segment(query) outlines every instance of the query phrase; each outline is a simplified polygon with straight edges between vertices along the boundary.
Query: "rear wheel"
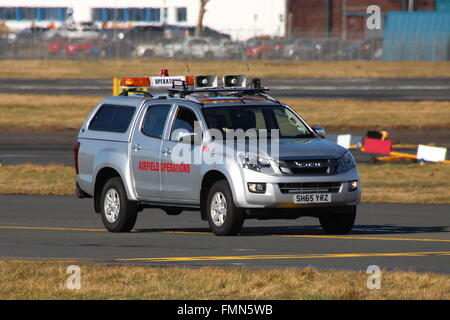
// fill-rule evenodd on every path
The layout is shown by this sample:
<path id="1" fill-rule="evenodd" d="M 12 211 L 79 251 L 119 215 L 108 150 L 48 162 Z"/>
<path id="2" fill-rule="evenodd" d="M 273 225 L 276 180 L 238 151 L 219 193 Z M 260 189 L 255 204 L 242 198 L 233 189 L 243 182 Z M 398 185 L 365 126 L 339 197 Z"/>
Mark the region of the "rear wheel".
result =
<path id="1" fill-rule="evenodd" d="M 102 220 L 106 229 L 111 232 L 129 232 L 134 226 L 136 221 L 138 209 L 135 203 L 128 200 L 124 186 L 120 178 L 116 177 L 108 180 L 105 184 L 102 190 L 100 204 Z"/>
<path id="2" fill-rule="evenodd" d="M 320 223 L 325 233 L 330 234 L 345 234 L 351 231 L 352 227 L 353 227 L 356 215 L 356 206 L 350 206 L 348 207 L 332 209 L 325 215 L 319 216 Z"/>
<path id="3" fill-rule="evenodd" d="M 244 213 L 242 209 L 235 207 L 231 190 L 226 180 L 219 180 L 213 185 L 209 191 L 206 206 L 208 222 L 213 233 L 219 236 L 237 235 L 241 229 L 245 219 Z"/>

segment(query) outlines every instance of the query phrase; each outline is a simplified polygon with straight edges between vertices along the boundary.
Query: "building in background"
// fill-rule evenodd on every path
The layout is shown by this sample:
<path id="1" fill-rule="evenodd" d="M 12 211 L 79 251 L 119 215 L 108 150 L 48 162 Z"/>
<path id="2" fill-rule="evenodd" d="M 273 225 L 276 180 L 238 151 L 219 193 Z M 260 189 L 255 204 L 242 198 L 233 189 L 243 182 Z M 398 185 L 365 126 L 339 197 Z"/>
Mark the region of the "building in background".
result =
<path id="1" fill-rule="evenodd" d="M 415 12 L 389 12 L 387 18 L 387 24 L 384 32 L 383 45 L 383 55 L 382 59 L 388 61 L 416 60 L 427 61 L 441 61 L 450 60 L 449 47 L 450 49 L 450 10 L 438 10 L 434 12 L 419 11 Z"/>
<path id="2" fill-rule="evenodd" d="M 93 22 L 103 27 L 110 28 L 117 26 L 121 28 L 145 24 L 163 25 L 162 24 L 196 26 L 199 9 L 199 1 L 195 0 L 135 0 L 131 1 L 105 0 L 88 1 L 72 0 L 1 0 L 0 5 L 0 23 L 4 23 L 10 30 L 19 30 L 31 26 L 58 27 L 66 23 L 76 23 Z M 204 25 L 222 32 L 230 34 L 234 39 L 243 40 L 256 36 L 263 36 L 279 37 L 285 35 L 285 26 L 286 2 L 282 0 L 210 0 L 206 7 L 207 12 L 204 18 Z"/>
<path id="3" fill-rule="evenodd" d="M 340 37 L 358 39 L 367 38 L 365 24 L 367 7 L 371 5 L 379 5 L 384 18 L 389 11 L 408 11 L 410 8 L 413 11 L 432 11 L 438 8 L 436 6 L 444 7 L 446 3 L 450 3 L 450 0 L 287 0 L 287 32 L 288 36 L 297 37 Z M 381 36 L 379 34 L 371 32 L 376 36 Z"/>

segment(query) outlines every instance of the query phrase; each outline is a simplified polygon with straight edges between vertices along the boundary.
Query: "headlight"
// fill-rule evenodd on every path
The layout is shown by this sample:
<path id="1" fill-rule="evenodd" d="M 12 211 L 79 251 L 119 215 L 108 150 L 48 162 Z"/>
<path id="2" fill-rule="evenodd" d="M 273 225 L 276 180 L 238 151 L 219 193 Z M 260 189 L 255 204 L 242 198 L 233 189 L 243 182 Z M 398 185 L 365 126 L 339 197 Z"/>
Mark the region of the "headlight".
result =
<path id="1" fill-rule="evenodd" d="M 354 158 L 352 154 L 348 151 L 338 160 L 338 172 L 344 172 L 349 170 L 356 166 Z"/>
<path id="2" fill-rule="evenodd" d="M 270 161 L 255 154 L 249 153 L 238 153 L 238 158 L 244 169 L 245 168 L 261 172 L 267 172 L 265 173 L 273 172 Z"/>

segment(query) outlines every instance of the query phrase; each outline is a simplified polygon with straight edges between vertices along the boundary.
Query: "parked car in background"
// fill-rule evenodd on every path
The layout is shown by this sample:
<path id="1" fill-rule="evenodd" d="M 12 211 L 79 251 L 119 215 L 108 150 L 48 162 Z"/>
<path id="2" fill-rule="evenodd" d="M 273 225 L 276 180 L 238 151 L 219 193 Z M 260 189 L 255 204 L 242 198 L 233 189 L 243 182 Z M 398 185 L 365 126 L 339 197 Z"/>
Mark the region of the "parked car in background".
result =
<path id="1" fill-rule="evenodd" d="M 226 39 L 220 39 L 212 42 L 212 46 L 214 58 L 218 59 L 229 60 L 241 60 L 245 58 L 245 49 L 242 43 L 233 41 Z"/>
<path id="2" fill-rule="evenodd" d="M 48 39 L 51 33 L 49 32 L 51 29 L 43 27 L 30 27 L 22 30 L 16 33 L 11 33 L 10 36 L 10 40 L 13 41 L 19 41 L 28 39 L 35 40 Z"/>
<path id="3" fill-rule="evenodd" d="M 10 52 L 10 44 L 8 40 L 7 36 L 0 35 L 0 58 L 6 58 Z"/>
<path id="4" fill-rule="evenodd" d="M 204 26 L 200 33 L 200 37 L 213 39 L 218 40 L 231 40 L 231 36 L 228 34 L 223 33 L 208 27 Z M 195 34 L 195 27 L 189 27 L 185 28 L 188 30 L 190 36 L 194 36 Z"/>
<path id="5" fill-rule="evenodd" d="M 283 54 L 283 41 L 280 39 L 251 39 L 247 41 L 246 50 L 246 54 L 247 58 L 252 59 L 280 59 Z"/>
<path id="6" fill-rule="evenodd" d="M 382 53 L 382 39 L 371 39 L 368 40 L 353 42 L 347 44 L 343 53 L 345 60 L 375 60 L 380 58 Z"/>
<path id="7" fill-rule="evenodd" d="M 161 41 L 164 36 L 164 28 L 161 26 L 145 25 L 147 26 L 136 26 L 124 31 L 121 37 L 124 40 L 129 41 L 136 46 L 143 43 L 148 43 Z"/>
<path id="8" fill-rule="evenodd" d="M 81 57 L 98 57 L 103 55 L 103 49 L 105 45 L 104 41 L 101 39 L 71 39 L 68 43 L 65 49 L 66 56 L 76 57 L 80 58 Z"/>
<path id="9" fill-rule="evenodd" d="M 125 38 L 125 33 L 130 29 L 116 28 L 109 29 L 103 29 L 99 37 L 104 40 L 105 43 L 102 51 L 105 58 L 127 58 L 132 57 L 134 46 L 131 40 Z"/>
<path id="10" fill-rule="evenodd" d="M 10 33 L 8 36 L 9 47 L 11 56 L 14 57 L 24 58 L 41 57 L 45 54 L 45 42 L 50 38 L 52 33 L 51 29 L 42 27 L 30 27 L 22 30 L 16 33 Z"/>
<path id="11" fill-rule="evenodd" d="M 286 59 L 299 61 L 300 60 L 314 60 L 316 57 L 316 50 L 314 42 L 312 39 L 300 38 L 296 38 L 288 40 L 284 44 L 282 56 Z"/>
<path id="12" fill-rule="evenodd" d="M 48 52 L 49 54 L 54 56 L 59 55 L 64 51 L 64 49 L 67 45 L 67 39 L 64 38 L 59 36 L 55 36 L 54 38 L 50 39 L 48 43 L 47 44 Z"/>
<path id="13" fill-rule="evenodd" d="M 314 40 L 315 56 L 316 54 L 315 60 L 344 60 L 346 55 L 346 50 L 347 42 L 346 42 L 339 38 L 320 38 Z"/>
<path id="14" fill-rule="evenodd" d="M 95 39 L 75 38 L 69 39 L 61 37 L 56 37 L 49 42 L 47 46 L 48 48 L 48 53 L 51 55 L 60 57 L 83 58 L 95 57 L 104 56 L 105 41 L 102 39 Z"/>
<path id="15" fill-rule="evenodd" d="M 268 56 L 269 47 L 268 43 L 262 40 L 249 40 L 248 42 L 247 40 L 246 50 L 246 54 L 247 58 L 252 59 L 259 59 L 264 58 Z"/>
<path id="16" fill-rule="evenodd" d="M 210 39 L 206 38 L 186 37 L 183 42 L 174 41 L 165 45 L 165 54 L 167 58 L 184 59 L 205 59 L 210 60 L 215 58 L 214 47 Z"/>
<path id="17" fill-rule="evenodd" d="M 144 43 L 138 44 L 133 51 L 133 57 L 140 58 L 165 58 L 166 56 L 166 46 L 169 42 L 159 41 L 161 42 Z"/>
<path id="18" fill-rule="evenodd" d="M 69 39 L 78 39 L 82 38 L 89 39 L 95 39 L 99 38 L 101 33 L 101 29 L 99 29 L 95 23 L 85 22 L 87 23 L 79 23 L 67 24 L 62 26 L 53 32 L 57 33 L 61 37 Z"/>

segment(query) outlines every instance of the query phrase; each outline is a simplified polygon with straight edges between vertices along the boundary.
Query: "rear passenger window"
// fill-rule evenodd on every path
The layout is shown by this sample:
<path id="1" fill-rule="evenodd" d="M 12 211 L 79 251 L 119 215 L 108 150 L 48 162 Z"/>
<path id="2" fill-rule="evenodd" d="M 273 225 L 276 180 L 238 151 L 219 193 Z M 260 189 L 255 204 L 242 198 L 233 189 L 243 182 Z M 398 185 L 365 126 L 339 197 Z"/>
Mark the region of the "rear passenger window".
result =
<path id="1" fill-rule="evenodd" d="M 130 123 L 132 119 L 135 112 L 135 108 L 127 106 L 102 105 L 90 123 L 89 128 L 90 130 L 105 131 L 118 132 L 123 133 L 127 131 Z"/>
<path id="2" fill-rule="evenodd" d="M 162 136 L 166 120 L 171 107 L 170 105 L 158 105 L 154 106 L 148 107 L 142 127 L 142 133 L 148 136 L 162 139 Z"/>

